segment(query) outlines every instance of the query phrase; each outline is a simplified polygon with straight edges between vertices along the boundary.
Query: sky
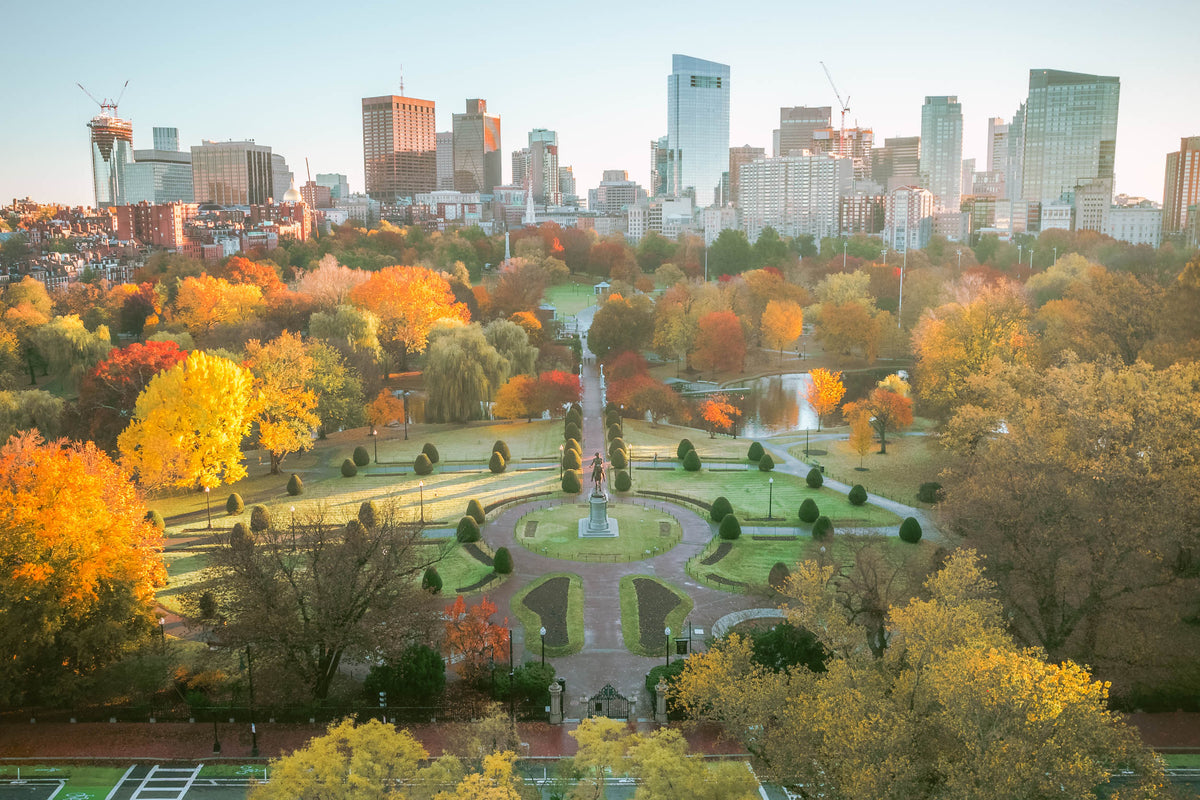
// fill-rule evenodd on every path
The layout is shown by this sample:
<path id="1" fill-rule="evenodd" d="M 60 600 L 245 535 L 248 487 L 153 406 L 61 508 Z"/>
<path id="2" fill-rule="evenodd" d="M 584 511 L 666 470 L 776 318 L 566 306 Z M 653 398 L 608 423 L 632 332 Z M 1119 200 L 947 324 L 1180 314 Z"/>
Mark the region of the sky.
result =
<path id="1" fill-rule="evenodd" d="M 1026 96 L 1030 68 L 1049 68 L 1121 77 L 1115 191 L 1162 201 L 1165 154 L 1178 149 L 1180 137 L 1200 135 L 1200 3 L 1195 0 L 1087 0 L 899 3 L 868 0 L 842 5 L 806 0 L 669 4 L 617 1 L 555 4 L 384 2 L 188 3 L 1 0 L 0 25 L 7 33 L 0 60 L 0 206 L 17 197 L 76 205 L 93 202 L 87 121 L 99 110 L 75 82 L 102 98 L 115 97 L 129 80 L 118 114 L 134 122 L 134 147 L 150 148 L 152 126 L 178 127 L 182 148 L 207 140 L 252 139 L 285 156 L 300 184 L 308 157 L 312 172 L 347 173 L 353 191 L 363 190 L 361 97 L 397 93 L 436 101 L 439 132 L 470 96 L 486 98 L 490 113 L 501 115 L 505 181 L 510 180 L 510 152 L 525 145 L 529 129 L 550 128 L 559 132 L 560 164 L 573 166 L 580 196 L 597 185 L 604 169 L 623 169 L 644 186 L 649 180 L 650 141 L 666 133 L 666 82 L 674 52 L 731 65 L 731 146 L 750 144 L 768 149 L 781 106 L 833 106 L 836 125 L 838 103 L 819 63 L 825 61 L 850 109 L 846 123 L 873 127 L 878 145 L 885 137 L 918 135 L 924 95 L 958 95 L 964 114 L 964 156 L 985 167 L 987 118 L 1009 118 Z"/>

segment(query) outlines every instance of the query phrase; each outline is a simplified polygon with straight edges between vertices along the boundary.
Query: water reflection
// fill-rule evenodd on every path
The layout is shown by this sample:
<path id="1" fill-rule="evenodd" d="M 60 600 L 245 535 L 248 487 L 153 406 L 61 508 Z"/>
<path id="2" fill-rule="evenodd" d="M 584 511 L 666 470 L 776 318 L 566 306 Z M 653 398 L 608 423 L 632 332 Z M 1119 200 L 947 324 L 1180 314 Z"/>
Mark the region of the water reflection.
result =
<path id="1" fill-rule="evenodd" d="M 746 392 L 740 404 L 743 414 L 739 424 L 739 435 L 749 438 L 763 437 L 794 430 L 817 429 L 817 417 L 805 398 L 811 380 L 808 373 L 792 373 L 756 379 L 737 384 L 750 390 Z"/>

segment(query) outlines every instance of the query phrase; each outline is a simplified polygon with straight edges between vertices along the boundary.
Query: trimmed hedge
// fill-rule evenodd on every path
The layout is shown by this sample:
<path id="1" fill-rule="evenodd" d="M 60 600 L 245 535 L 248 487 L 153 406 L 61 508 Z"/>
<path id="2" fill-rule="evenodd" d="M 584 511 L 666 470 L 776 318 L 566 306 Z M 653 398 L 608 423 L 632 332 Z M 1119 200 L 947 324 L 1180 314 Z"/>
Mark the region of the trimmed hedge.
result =
<path id="1" fill-rule="evenodd" d="M 145 516 L 145 521 L 150 523 L 161 531 L 165 528 L 165 522 L 160 512 L 156 510 L 148 510 Z"/>
<path id="2" fill-rule="evenodd" d="M 693 449 L 688 451 L 683 458 L 683 466 L 685 470 L 694 472 L 700 470 L 702 466 L 701 460 L 697 452 Z"/>
<path id="3" fill-rule="evenodd" d="M 499 474 L 504 472 L 506 468 L 506 461 L 500 451 L 493 451 L 488 465 L 490 471 L 494 474 Z"/>
<path id="4" fill-rule="evenodd" d="M 234 524 L 230 534 L 229 541 L 230 547 L 236 550 L 246 550 L 253 546 L 254 540 L 252 534 L 244 522 L 239 522 Z"/>
<path id="5" fill-rule="evenodd" d="M 920 541 L 922 537 L 922 529 L 918 520 L 911 516 L 904 519 L 899 528 L 899 538 L 906 543 L 914 544 Z"/>
<path id="6" fill-rule="evenodd" d="M 238 493 L 234 492 L 229 495 L 226 502 L 226 509 L 227 515 L 234 515 L 241 514 L 244 510 L 244 503 L 241 497 Z"/>
<path id="7" fill-rule="evenodd" d="M 485 519 L 485 512 L 481 502 L 477 499 L 473 498 L 467 503 L 466 515 L 474 519 L 477 524 L 482 525 Z"/>
<path id="8" fill-rule="evenodd" d="M 812 467 L 806 476 L 806 483 L 808 487 L 815 489 L 820 488 L 823 484 L 823 475 L 821 471 L 818 467 Z"/>
<path id="9" fill-rule="evenodd" d="M 287 493 L 291 496 L 298 496 L 302 494 L 304 490 L 303 482 L 297 474 L 293 473 L 290 477 L 287 486 Z"/>
<path id="10" fill-rule="evenodd" d="M 625 469 L 628 465 L 628 460 L 625 449 L 617 449 L 612 451 L 610 458 L 612 466 L 617 469 Z"/>
<path id="11" fill-rule="evenodd" d="M 367 466 L 370 462 L 370 453 L 366 447 L 361 445 L 354 448 L 352 458 L 357 467 Z"/>
<path id="12" fill-rule="evenodd" d="M 250 518 L 250 527 L 251 531 L 256 532 L 267 530 L 271 525 L 271 516 L 269 511 L 266 506 L 259 504 L 252 507 Z"/>
<path id="13" fill-rule="evenodd" d="M 371 529 L 375 528 L 378 523 L 379 516 L 377 507 L 374 501 L 366 500 L 361 503 L 358 511 L 357 518 L 366 528 Z"/>
<path id="14" fill-rule="evenodd" d="M 582 460 L 579 452 L 567 448 L 564 452 L 562 465 L 564 469 L 573 469 L 577 470 L 582 468 Z"/>
<path id="15" fill-rule="evenodd" d="M 790 575 L 790 568 L 783 562 L 777 562 L 770 568 L 768 579 L 768 585 L 777 590 L 782 590 L 785 586 L 787 580 Z"/>
<path id="16" fill-rule="evenodd" d="M 802 502 L 799 508 L 799 519 L 805 523 L 814 523 L 820 515 L 819 507 L 813 498 L 805 498 Z"/>
<path id="17" fill-rule="evenodd" d="M 567 411 L 564 418 L 565 422 L 570 422 L 581 427 L 583 419 L 582 411 L 579 407 L 573 405 Z"/>
<path id="18" fill-rule="evenodd" d="M 749 447 L 747 457 L 748 461 L 756 462 L 760 460 L 764 454 L 764 449 L 760 442 L 754 441 Z"/>
<path id="19" fill-rule="evenodd" d="M 856 484 L 848 491 L 847 497 L 850 503 L 855 506 L 861 506 L 865 504 L 867 500 L 867 493 L 864 487 L 860 484 Z"/>
<path id="20" fill-rule="evenodd" d="M 609 451 L 610 453 L 615 449 L 619 449 L 623 450 L 627 449 L 627 445 L 622 437 L 619 436 L 610 438 L 609 443 Z"/>
<path id="21" fill-rule="evenodd" d="M 460 520 L 457 526 L 456 533 L 456 538 L 458 542 L 466 544 L 479 541 L 480 537 L 480 530 L 478 522 L 471 516 L 464 516 Z"/>
<path id="22" fill-rule="evenodd" d="M 939 501 L 939 496 L 941 492 L 942 486 L 939 482 L 925 482 L 921 483 L 917 493 L 917 498 L 922 502 L 931 503 L 935 503 Z"/>
<path id="23" fill-rule="evenodd" d="M 764 452 L 758 463 L 758 469 L 763 472 L 768 472 L 773 470 L 775 466 L 772 456 L 768 453 Z"/>
<path id="24" fill-rule="evenodd" d="M 356 476 L 358 469 L 357 467 L 351 459 L 345 459 L 341 466 L 341 473 L 343 476 L 348 478 Z"/>
<path id="25" fill-rule="evenodd" d="M 431 464 L 437 464 L 440 460 L 440 455 L 435 445 L 431 443 L 425 443 L 422 448 L 421 452 L 427 456 Z"/>
<path id="26" fill-rule="evenodd" d="M 564 427 L 564 439 L 568 440 L 573 439 L 581 439 L 581 426 L 569 421 Z"/>
<path id="27" fill-rule="evenodd" d="M 607 427 L 606 434 L 609 441 L 623 437 L 623 427 L 619 424 L 615 424 Z"/>
<path id="28" fill-rule="evenodd" d="M 813 523 L 812 534 L 813 539 L 825 539 L 832 535 L 834 531 L 832 522 L 828 516 L 821 516 Z"/>
<path id="29" fill-rule="evenodd" d="M 497 440 L 493 445 L 492 450 L 493 453 L 499 453 L 506 464 L 512 460 L 509 448 L 505 441 L 501 440 Z"/>
<path id="30" fill-rule="evenodd" d="M 572 494 L 578 494 L 582 488 L 582 472 L 578 469 L 567 469 L 563 471 L 562 484 L 562 490 L 567 493 Z"/>
<path id="31" fill-rule="evenodd" d="M 681 460 L 686 456 L 687 452 L 696 450 L 693 444 L 689 439 L 685 438 L 679 442 L 677 449 L 677 458 Z"/>
<path id="32" fill-rule="evenodd" d="M 495 573 L 502 575 L 510 574 L 513 569 L 513 560 L 510 551 L 505 547 L 501 547 L 497 549 L 493 558 L 493 569 Z"/>
<path id="33" fill-rule="evenodd" d="M 574 451 L 577 453 L 582 454 L 581 444 L 579 439 L 570 438 L 565 441 L 565 449 Z"/>
<path id="34" fill-rule="evenodd" d="M 421 583 L 421 588 L 426 591 L 432 594 L 439 594 L 443 586 L 443 581 L 435 567 L 431 566 L 424 571 Z"/>
<path id="35" fill-rule="evenodd" d="M 726 514 L 719 524 L 718 534 L 722 540 L 731 541 L 738 539 L 741 534 L 741 529 L 740 522 L 734 514 Z"/>
<path id="36" fill-rule="evenodd" d="M 433 467 L 431 460 L 425 452 L 417 454 L 413 464 L 413 469 L 416 474 L 423 476 L 431 474 Z"/>
<path id="37" fill-rule="evenodd" d="M 627 470 L 618 469 L 615 474 L 614 482 L 616 490 L 622 492 L 628 491 L 631 487 L 631 478 Z"/>
<path id="38" fill-rule="evenodd" d="M 718 496 L 712 503 L 710 510 L 710 518 L 715 522 L 721 522 L 725 516 L 732 513 L 733 509 L 730 501 L 725 496 Z"/>

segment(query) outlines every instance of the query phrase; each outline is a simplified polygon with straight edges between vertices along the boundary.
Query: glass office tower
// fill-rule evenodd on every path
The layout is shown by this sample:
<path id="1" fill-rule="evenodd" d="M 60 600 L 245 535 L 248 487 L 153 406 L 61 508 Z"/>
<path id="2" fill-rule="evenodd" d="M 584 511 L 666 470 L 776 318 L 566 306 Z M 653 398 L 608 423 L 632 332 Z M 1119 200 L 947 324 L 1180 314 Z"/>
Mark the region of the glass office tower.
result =
<path id="1" fill-rule="evenodd" d="M 934 194 L 936 208 L 947 211 L 959 211 L 962 191 L 962 141 L 963 127 L 962 110 L 956 96 L 926 96 L 922 111 L 922 129 L 921 133 L 920 166 L 922 185 Z"/>
<path id="2" fill-rule="evenodd" d="M 92 157 L 95 203 L 97 208 L 124 204 L 125 167 L 132 161 L 132 122 L 103 113 L 93 118 L 89 123 Z"/>
<path id="3" fill-rule="evenodd" d="M 672 58 L 672 72 L 668 79 L 668 149 L 674 160 L 670 173 L 671 185 L 666 187 L 666 193 L 674 196 L 693 195 L 698 209 L 711 205 L 719 193 L 723 174 L 728 170 L 729 156 L 730 98 L 730 66 L 684 55 L 675 54 Z"/>

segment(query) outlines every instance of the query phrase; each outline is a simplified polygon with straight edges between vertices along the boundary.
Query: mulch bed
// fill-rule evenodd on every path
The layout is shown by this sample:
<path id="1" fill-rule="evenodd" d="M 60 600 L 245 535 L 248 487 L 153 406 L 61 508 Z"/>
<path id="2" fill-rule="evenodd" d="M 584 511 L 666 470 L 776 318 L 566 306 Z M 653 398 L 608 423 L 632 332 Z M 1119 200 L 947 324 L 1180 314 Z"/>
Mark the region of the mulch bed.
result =
<path id="1" fill-rule="evenodd" d="M 464 545 L 464 550 L 481 563 L 487 566 L 494 566 L 493 558 L 485 553 L 474 543 L 469 543 Z"/>
<path id="2" fill-rule="evenodd" d="M 527 522 L 525 526 L 524 537 L 527 538 L 534 538 L 536 534 L 536 530 L 539 522 L 535 520 Z"/>
<path id="3" fill-rule="evenodd" d="M 569 638 L 567 626 L 567 614 L 569 577 L 556 577 L 545 581 L 527 594 L 522 601 L 524 605 L 539 616 L 541 623 L 546 629 L 546 644 L 556 647 L 569 645 Z"/>
<path id="4" fill-rule="evenodd" d="M 634 578 L 633 583 L 637 598 L 639 622 L 639 635 L 642 646 L 650 651 L 664 649 L 667 644 L 664 629 L 667 616 L 679 603 L 679 599 L 673 592 L 654 580 L 645 578 Z"/>
<path id="5" fill-rule="evenodd" d="M 732 551 L 732 542 L 721 542 L 716 550 L 700 562 L 702 565 L 709 566 L 718 562 Z"/>
<path id="6" fill-rule="evenodd" d="M 718 584 L 745 589 L 751 588 L 747 583 L 730 579 L 716 573 L 707 573 L 706 579 Z"/>
<path id="7" fill-rule="evenodd" d="M 456 588 L 456 592 L 470 592 L 484 587 L 500 578 L 499 574 L 492 573 L 468 586 Z"/>

